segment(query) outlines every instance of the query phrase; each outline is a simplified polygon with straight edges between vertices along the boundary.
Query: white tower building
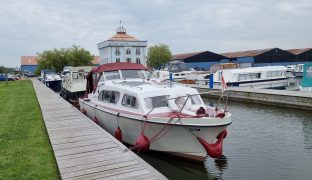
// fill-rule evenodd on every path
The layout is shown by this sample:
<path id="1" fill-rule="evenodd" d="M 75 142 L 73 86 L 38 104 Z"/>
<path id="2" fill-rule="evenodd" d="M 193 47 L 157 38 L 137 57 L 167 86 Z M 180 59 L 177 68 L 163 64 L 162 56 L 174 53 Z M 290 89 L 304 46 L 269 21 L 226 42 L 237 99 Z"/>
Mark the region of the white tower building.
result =
<path id="1" fill-rule="evenodd" d="M 98 44 L 99 53 L 100 57 L 101 64 L 103 64 L 115 62 L 128 62 L 142 64 L 146 66 L 146 53 L 147 41 L 141 41 L 131 36 L 126 33 L 126 29 L 122 26 L 117 29 L 116 35 L 115 35 L 111 38 L 105 41 Z"/>

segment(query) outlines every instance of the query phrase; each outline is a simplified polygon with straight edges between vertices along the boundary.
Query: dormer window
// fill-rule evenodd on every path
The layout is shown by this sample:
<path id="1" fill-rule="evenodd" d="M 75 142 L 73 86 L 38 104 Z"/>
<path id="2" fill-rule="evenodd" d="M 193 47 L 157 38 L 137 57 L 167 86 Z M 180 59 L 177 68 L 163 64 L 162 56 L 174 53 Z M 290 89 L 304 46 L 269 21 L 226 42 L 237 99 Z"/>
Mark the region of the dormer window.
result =
<path id="1" fill-rule="evenodd" d="M 130 48 L 127 48 L 126 50 L 126 54 L 131 54 L 131 52 Z"/>

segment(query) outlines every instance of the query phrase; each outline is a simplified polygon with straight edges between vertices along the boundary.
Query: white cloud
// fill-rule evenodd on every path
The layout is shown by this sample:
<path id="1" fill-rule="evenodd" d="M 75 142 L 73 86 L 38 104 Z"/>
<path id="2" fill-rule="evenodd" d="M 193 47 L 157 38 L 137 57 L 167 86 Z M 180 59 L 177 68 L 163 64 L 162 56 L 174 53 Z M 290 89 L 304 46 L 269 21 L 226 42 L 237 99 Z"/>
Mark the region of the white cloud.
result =
<path id="1" fill-rule="evenodd" d="M 126 1 L 118 0 L 114 1 L 100 0 L 85 1 L 81 0 L 54 1 L 36 0 L 1 0 L 0 5 L 0 65 L 19 66 L 20 60 L 19 55 L 31 55 L 46 49 L 68 47 L 77 44 L 89 50 L 94 54 L 98 54 L 96 47 L 97 43 L 104 41 L 114 35 L 116 29 L 119 25 L 119 20 L 123 21 L 128 33 L 142 40 L 147 40 L 149 45 L 160 43 L 168 44 L 174 53 L 180 53 L 205 50 L 221 52 L 273 47 L 289 48 L 310 47 L 312 38 L 311 33 L 312 24 L 310 23 L 312 16 L 310 12 L 312 5 L 311 0 L 283 0 L 279 1 L 265 0 L 260 1 L 254 0 L 199 0 L 195 1 L 179 0 L 162 0 L 150 1 L 132 0 Z"/>

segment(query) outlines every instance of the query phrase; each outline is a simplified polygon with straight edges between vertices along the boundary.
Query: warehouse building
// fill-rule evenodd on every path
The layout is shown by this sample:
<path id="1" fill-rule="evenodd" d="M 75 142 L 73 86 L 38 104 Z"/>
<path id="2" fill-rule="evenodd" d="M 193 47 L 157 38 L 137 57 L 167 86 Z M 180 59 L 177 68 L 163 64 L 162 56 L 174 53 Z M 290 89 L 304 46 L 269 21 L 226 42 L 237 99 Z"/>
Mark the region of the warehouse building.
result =
<path id="1" fill-rule="evenodd" d="M 173 55 L 173 57 L 171 59 L 172 62 L 176 61 L 180 62 L 184 62 L 188 64 L 189 67 L 199 70 L 209 70 L 210 67 L 215 64 L 228 62 L 229 60 L 228 58 L 222 55 L 218 54 L 208 51 L 203 51 L 201 52 L 187 53 L 183 54 L 179 54 Z"/>
<path id="2" fill-rule="evenodd" d="M 277 48 L 270 48 L 268 49 L 263 49 L 255 50 L 243 51 L 235 52 L 223 53 L 222 55 L 228 58 L 233 62 L 239 64 L 240 64 L 241 67 L 260 66 L 280 65 L 284 65 L 286 66 L 292 64 L 296 64 L 296 55 L 287 51 Z"/>

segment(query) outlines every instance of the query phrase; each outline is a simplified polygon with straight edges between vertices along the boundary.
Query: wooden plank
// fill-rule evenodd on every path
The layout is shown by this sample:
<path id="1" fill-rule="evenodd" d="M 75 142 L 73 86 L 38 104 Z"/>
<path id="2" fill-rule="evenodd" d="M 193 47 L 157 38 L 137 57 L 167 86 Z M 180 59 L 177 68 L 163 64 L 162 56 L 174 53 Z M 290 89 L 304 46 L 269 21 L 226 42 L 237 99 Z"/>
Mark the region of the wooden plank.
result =
<path id="1" fill-rule="evenodd" d="M 124 159 L 118 159 L 114 161 L 117 161 L 119 163 L 107 162 L 102 162 L 91 164 L 87 166 L 81 165 L 83 166 L 77 166 L 72 168 L 64 169 L 60 169 L 63 175 L 62 177 L 65 179 L 66 178 L 71 178 L 88 174 L 95 173 L 101 171 L 106 171 L 116 169 L 123 167 L 129 166 L 136 165 L 139 163 L 137 162 L 132 160 L 130 161 L 120 161 Z"/>
<path id="2" fill-rule="evenodd" d="M 56 157 L 56 159 L 64 161 L 72 159 L 77 159 L 75 158 L 94 156 L 101 154 L 106 154 L 110 155 L 111 153 L 116 152 L 122 153 L 124 151 L 122 150 L 121 149 L 117 147 L 113 147 L 113 148 L 97 150 L 88 152 L 86 152 L 78 154 L 72 154 L 60 157 Z"/>
<path id="3" fill-rule="evenodd" d="M 51 139 L 54 140 L 62 139 L 66 138 L 70 138 L 84 136 L 96 134 L 98 134 L 98 132 L 94 131 L 84 130 L 79 132 L 73 133 L 55 133 L 51 132 Z M 48 129 L 49 135 L 50 133 Z"/>
<path id="4" fill-rule="evenodd" d="M 56 155 L 59 156 L 64 156 L 74 154 L 78 154 L 86 152 L 94 151 L 99 150 L 113 148 L 118 146 L 115 143 L 109 142 L 104 144 L 100 144 L 89 146 L 85 146 L 68 149 L 56 150 L 54 150 Z"/>
<path id="5" fill-rule="evenodd" d="M 71 161 L 67 161 L 60 164 L 59 165 L 60 168 L 69 168 L 81 166 L 83 165 L 88 166 L 91 164 L 97 163 L 105 161 L 110 161 L 107 163 L 112 164 L 114 160 L 115 161 L 118 160 L 118 162 L 124 162 L 124 160 L 130 161 L 135 160 L 125 154 L 123 154 L 121 155 L 117 153 L 118 154 L 110 154 L 110 156 L 103 155 L 99 155 L 94 157 L 84 157 L 75 159 L 71 159 Z"/>
<path id="6" fill-rule="evenodd" d="M 138 165 L 131 165 L 133 166 L 129 166 L 121 167 L 117 169 L 113 169 L 106 171 L 101 171 L 94 173 L 87 174 L 85 175 L 77 176 L 73 178 L 67 178 L 70 179 L 82 180 L 89 179 L 101 179 L 109 177 L 114 177 L 119 174 L 129 173 L 135 171 L 143 170 L 144 168 L 142 166 Z"/>
<path id="7" fill-rule="evenodd" d="M 108 137 L 102 136 L 98 136 L 98 134 L 90 134 L 92 135 L 82 136 L 64 139 L 51 140 L 51 144 L 54 145 L 63 144 L 77 142 L 89 140 L 101 139 L 102 140 L 109 139 Z"/>
<path id="8" fill-rule="evenodd" d="M 82 141 L 78 141 L 70 143 L 58 144 L 56 145 L 55 143 L 53 149 L 56 151 L 65 149 L 69 149 L 79 147 L 89 146 L 94 145 L 103 144 L 109 142 L 111 142 L 109 138 L 105 138 L 107 139 L 94 139 Z"/>

